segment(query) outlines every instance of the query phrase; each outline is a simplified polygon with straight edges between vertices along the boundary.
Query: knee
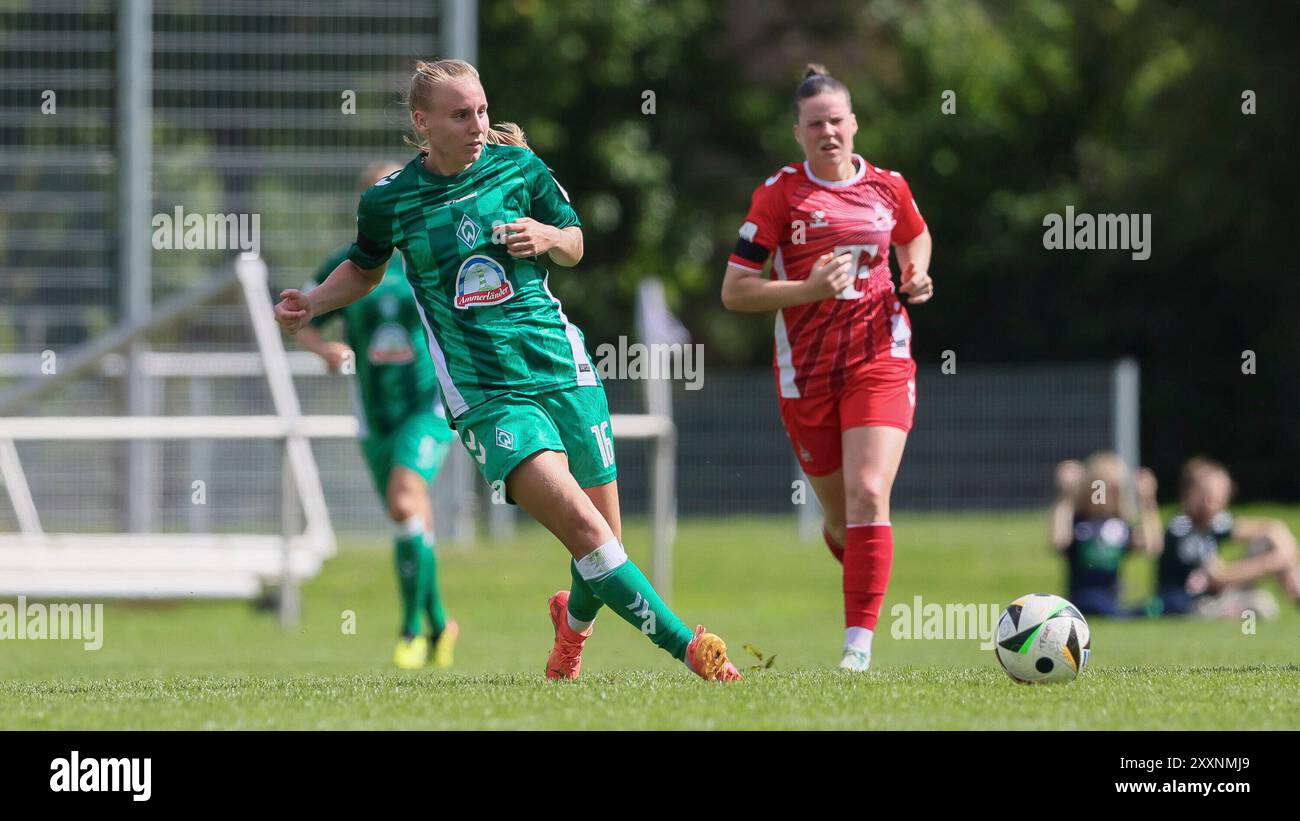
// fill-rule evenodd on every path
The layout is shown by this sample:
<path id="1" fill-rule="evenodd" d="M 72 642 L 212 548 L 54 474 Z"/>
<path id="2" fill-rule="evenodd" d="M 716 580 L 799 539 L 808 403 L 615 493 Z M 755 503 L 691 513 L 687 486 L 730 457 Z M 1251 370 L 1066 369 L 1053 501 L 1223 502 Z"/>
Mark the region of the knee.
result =
<path id="1" fill-rule="evenodd" d="M 1297 561 L 1297 553 L 1294 541 L 1287 539 L 1281 539 L 1274 542 L 1276 550 L 1278 554 L 1280 563 L 1284 568 L 1296 565 Z"/>
<path id="2" fill-rule="evenodd" d="M 403 522 L 413 517 L 424 513 L 424 506 L 421 494 L 409 488 L 400 487 L 389 490 L 388 499 L 388 513 L 391 519 L 396 522 Z"/>
<path id="3" fill-rule="evenodd" d="M 857 522 L 886 520 L 889 513 L 889 503 L 890 487 L 883 477 L 875 474 L 865 476 L 846 484 L 846 510 L 848 518 Z"/>

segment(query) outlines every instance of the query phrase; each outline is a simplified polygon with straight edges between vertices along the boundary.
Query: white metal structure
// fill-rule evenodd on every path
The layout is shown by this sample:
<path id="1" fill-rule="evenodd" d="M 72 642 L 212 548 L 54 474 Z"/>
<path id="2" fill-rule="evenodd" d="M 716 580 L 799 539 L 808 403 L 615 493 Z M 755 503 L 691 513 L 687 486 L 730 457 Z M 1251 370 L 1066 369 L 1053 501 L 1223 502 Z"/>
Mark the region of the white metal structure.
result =
<path id="1" fill-rule="evenodd" d="M 275 407 L 274 416 L 150 417 L 0 417 L 0 475 L 21 527 L 18 534 L 0 534 L 0 593 L 35 596 L 252 597 L 267 581 L 279 581 L 282 623 L 292 624 L 298 616 L 297 585 L 317 573 L 324 559 L 335 551 L 335 541 L 309 437 L 355 437 L 357 420 L 349 416 L 303 417 L 268 292 L 266 265 L 255 255 L 243 254 L 232 272 L 164 304 L 148 318 L 126 323 L 82 347 L 59 373 L 34 379 L 0 396 L 0 413 L 6 413 L 47 393 L 61 382 L 95 366 L 104 357 L 131 346 L 149 332 L 170 324 L 239 284 Z M 123 440 L 135 442 L 194 438 L 214 439 L 268 439 L 283 442 L 284 511 L 282 533 L 264 535 L 123 533 L 119 534 L 45 533 L 15 448 L 15 441 Z"/>

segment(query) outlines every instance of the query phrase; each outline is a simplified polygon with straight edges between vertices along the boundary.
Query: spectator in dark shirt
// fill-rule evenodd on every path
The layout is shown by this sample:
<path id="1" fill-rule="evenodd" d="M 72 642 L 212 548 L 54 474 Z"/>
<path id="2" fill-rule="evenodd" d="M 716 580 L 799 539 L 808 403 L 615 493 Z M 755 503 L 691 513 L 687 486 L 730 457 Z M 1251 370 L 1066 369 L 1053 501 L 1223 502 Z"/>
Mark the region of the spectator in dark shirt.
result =
<path id="1" fill-rule="evenodd" d="M 1300 566 L 1296 540 L 1289 527 L 1278 519 L 1259 517 L 1233 517 L 1226 509 L 1234 490 L 1229 472 L 1219 463 L 1196 456 L 1183 466 L 1180 482 L 1181 512 L 1169 522 L 1157 567 L 1156 597 L 1162 613 L 1238 618 L 1245 610 L 1252 610 L 1267 618 L 1276 614 L 1277 604 L 1267 592 L 1253 589 L 1256 583 L 1270 576 L 1276 577 L 1289 600 L 1300 601 Z M 1218 554 L 1221 542 L 1238 539 L 1249 544 L 1247 557 L 1226 563 Z"/>
<path id="2" fill-rule="evenodd" d="M 1052 511 L 1052 544 L 1067 559 L 1069 600 L 1085 615 L 1124 617 L 1138 614 L 1120 606 L 1119 570 L 1123 559 L 1131 549 L 1154 555 L 1159 546 L 1160 520 L 1155 504 L 1156 478 L 1148 468 L 1141 468 L 1134 479 L 1123 460 L 1112 452 L 1099 452 L 1091 456 L 1085 464 L 1072 459 L 1061 463 L 1056 468 L 1057 498 Z M 1131 502 L 1132 494 L 1139 500 L 1136 515 Z"/>

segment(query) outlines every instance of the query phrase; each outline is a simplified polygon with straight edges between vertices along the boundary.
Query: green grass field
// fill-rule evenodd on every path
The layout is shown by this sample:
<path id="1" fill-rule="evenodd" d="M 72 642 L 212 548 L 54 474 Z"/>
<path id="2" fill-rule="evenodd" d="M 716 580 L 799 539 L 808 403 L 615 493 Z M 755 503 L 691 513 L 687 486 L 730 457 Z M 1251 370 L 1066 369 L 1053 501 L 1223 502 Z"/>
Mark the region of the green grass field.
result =
<path id="1" fill-rule="evenodd" d="M 1092 620 L 1093 656 L 1085 676 L 1065 686 L 1017 686 L 977 640 L 902 640 L 891 637 L 889 609 L 918 595 L 927 603 L 1005 603 L 1022 593 L 1061 591 L 1062 567 L 1045 549 L 1042 514 L 897 515 L 898 547 L 892 584 L 876 640 L 872 673 L 858 676 L 834 670 L 842 636 L 838 568 L 820 543 L 800 543 L 788 518 L 683 521 L 677 545 L 674 605 L 689 623 L 702 622 L 726 638 L 741 669 L 758 663 L 742 648 L 749 643 L 776 662 L 732 686 L 700 682 L 610 612 L 600 616 L 580 682 L 547 683 L 540 672 L 552 637 L 544 600 L 568 580 L 562 549 L 535 525 L 523 526 L 516 543 L 442 552 L 441 575 L 449 610 L 463 625 L 455 670 L 400 673 L 389 668 L 397 610 L 387 534 L 348 542 L 305 589 L 302 626 L 288 634 L 245 602 L 108 603 L 102 649 L 90 653 L 72 641 L 5 641 L 0 647 L 0 728 L 603 729 L 1039 729 L 1300 729 L 1300 609 L 1286 603 L 1277 622 L 1257 622 L 1253 635 L 1234 622 Z M 1132 598 L 1149 589 L 1150 566 L 1136 559 L 1124 570 Z M 632 526 L 626 535 L 633 557 L 648 567 L 645 528 Z M 1300 511 L 1263 507 L 1249 512 L 1283 516 L 1300 532 Z M 344 634 L 345 610 L 355 613 L 356 634 Z"/>

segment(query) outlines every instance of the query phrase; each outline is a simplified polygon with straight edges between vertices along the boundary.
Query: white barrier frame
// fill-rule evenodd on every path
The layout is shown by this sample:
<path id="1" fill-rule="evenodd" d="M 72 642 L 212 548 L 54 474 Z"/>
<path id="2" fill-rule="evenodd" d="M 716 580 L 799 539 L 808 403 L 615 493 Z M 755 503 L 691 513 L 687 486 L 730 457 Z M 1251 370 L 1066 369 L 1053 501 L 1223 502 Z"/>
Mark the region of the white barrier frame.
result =
<path id="1" fill-rule="evenodd" d="M 288 628 L 299 619 L 298 584 L 315 574 L 337 547 L 309 438 L 356 436 L 356 419 L 341 416 L 303 417 L 279 329 L 274 319 L 265 264 L 255 254 L 241 254 L 232 271 L 164 302 L 147 319 L 125 322 L 73 352 L 59 373 L 36 377 L 0 395 L 0 412 L 7 412 L 35 400 L 152 331 L 178 321 L 238 284 L 241 289 L 276 412 L 275 416 L 129 417 L 0 417 L 0 476 L 19 520 L 20 534 L 0 534 L 0 593 L 49 596 L 114 595 L 137 597 L 211 596 L 248 597 L 256 595 L 264 580 L 280 579 L 280 622 Z M 15 449 L 17 440 L 65 441 L 104 440 L 142 441 L 191 438 L 220 439 L 272 439 L 284 441 L 285 531 L 277 535 L 155 534 L 49 534 L 43 531 Z M 290 524 L 299 505 L 305 520 L 302 533 Z"/>

